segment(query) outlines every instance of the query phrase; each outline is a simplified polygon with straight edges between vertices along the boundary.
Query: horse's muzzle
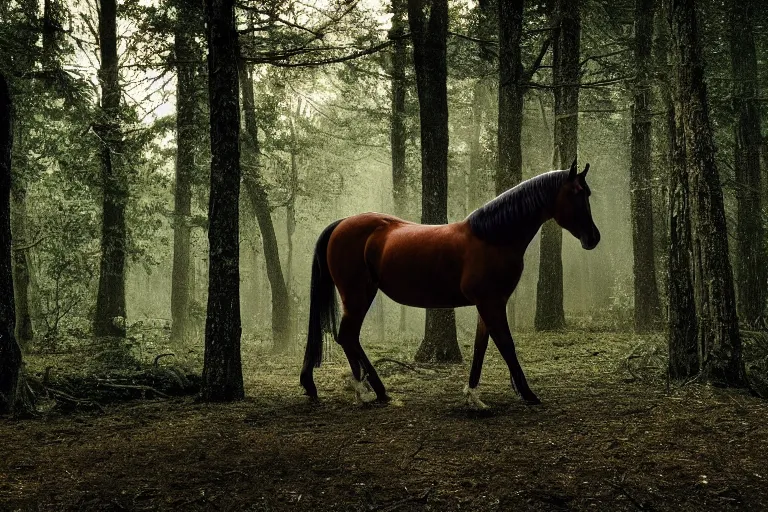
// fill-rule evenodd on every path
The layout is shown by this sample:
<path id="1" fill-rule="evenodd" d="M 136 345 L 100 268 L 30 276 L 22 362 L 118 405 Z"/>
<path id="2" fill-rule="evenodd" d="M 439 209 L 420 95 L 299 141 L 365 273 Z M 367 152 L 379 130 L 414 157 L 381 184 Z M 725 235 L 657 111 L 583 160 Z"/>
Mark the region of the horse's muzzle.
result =
<path id="1" fill-rule="evenodd" d="M 601 237 L 599 230 L 595 226 L 591 233 L 587 235 L 581 236 L 580 241 L 583 249 L 587 250 L 591 250 L 595 248 L 599 244 Z"/>

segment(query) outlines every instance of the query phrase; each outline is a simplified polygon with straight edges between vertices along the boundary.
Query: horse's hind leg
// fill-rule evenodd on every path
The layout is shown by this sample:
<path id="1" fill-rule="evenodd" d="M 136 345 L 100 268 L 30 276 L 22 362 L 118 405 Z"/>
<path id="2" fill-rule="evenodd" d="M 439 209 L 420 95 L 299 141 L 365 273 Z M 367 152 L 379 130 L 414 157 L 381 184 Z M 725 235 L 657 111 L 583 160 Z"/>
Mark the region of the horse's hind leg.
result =
<path id="1" fill-rule="evenodd" d="M 360 330 L 362 325 L 362 319 L 356 316 L 345 312 L 342 317 L 339 332 L 338 342 L 342 347 L 349 362 L 352 373 L 352 379 L 350 383 L 356 394 L 359 399 L 364 402 L 372 401 L 374 398 L 368 396 L 370 393 L 363 383 L 363 369 L 360 359 L 355 340 L 359 337 Z"/>
<path id="2" fill-rule="evenodd" d="M 356 349 L 358 353 L 360 363 L 365 371 L 368 381 L 376 395 L 379 402 L 387 402 L 390 400 L 387 394 L 384 386 L 374 367 L 363 350 L 358 337 Z"/>
<path id="3" fill-rule="evenodd" d="M 366 290 L 356 294 L 347 293 L 343 294 L 344 311 L 339 332 L 339 343 L 343 348 L 351 367 L 353 376 L 356 382 L 352 383 L 358 395 L 364 399 L 364 388 L 363 379 L 367 377 L 368 382 L 375 393 L 377 401 L 389 401 L 384 386 L 375 369 L 365 353 L 360 343 L 360 333 L 365 316 L 378 290 L 375 286 L 369 285 Z"/>
<path id="4" fill-rule="evenodd" d="M 480 400 L 479 392 L 476 389 L 479 383 L 482 368 L 489 339 L 489 333 L 481 316 L 478 314 L 478 318 L 473 357 L 469 379 L 469 384 L 464 389 L 464 393 L 467 403 L 472 406 L 481 409 L 485 409 L 489 407 Z"/>

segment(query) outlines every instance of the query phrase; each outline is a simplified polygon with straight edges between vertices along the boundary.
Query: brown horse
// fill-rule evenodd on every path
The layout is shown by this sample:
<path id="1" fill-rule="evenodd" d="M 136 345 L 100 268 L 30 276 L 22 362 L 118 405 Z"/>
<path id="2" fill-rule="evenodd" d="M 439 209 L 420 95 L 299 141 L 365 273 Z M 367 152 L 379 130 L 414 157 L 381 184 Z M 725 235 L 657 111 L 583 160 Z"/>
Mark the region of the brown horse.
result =
<path id="1" fill-rule="evenodd" d="M 364 318 L 378 290 L 401 304 L 423 308 L 450 308 L 475 305 L 479 314 L 469 385 L 465 390 L 468 400 L 483 408 L 476 390 L 490 334 L 509 368 L 513 387 L 527 404 L 541 403 L 529 387 L 517 358 L 506 316 L 506 305 L 521 276 L 525 250 L 544 222 L 551 218 L 581 241 L 583 249 L 591 250 L 599 243 L 600 234 L 592 218 L 589 201 L 590 191 L 586 181 L 589 164 L 578 174 L 575 160 L 570 170 L 552 171 L 523 182 L 473 212 L 463 221 L 445 225 L 419 225 L 386 214 L 366 213 L 335 221 L 322 232 L 317 242 L 312 266 L 308 339 L 300 382 L 310 397 L 317 398 L 317 389 L 313 380 L 313 368 L 321 364 L 324 333 L 330 332 L 342 347 L 348 359 L 358 394 L 365 389 L 365 378 L 379 401 L 389 401 L 384 386 L 360 344 L 359 335 Z M 340 326 L 336 333 L 337 305 L 334 288 L 338 289 L 343 308 Z"/>

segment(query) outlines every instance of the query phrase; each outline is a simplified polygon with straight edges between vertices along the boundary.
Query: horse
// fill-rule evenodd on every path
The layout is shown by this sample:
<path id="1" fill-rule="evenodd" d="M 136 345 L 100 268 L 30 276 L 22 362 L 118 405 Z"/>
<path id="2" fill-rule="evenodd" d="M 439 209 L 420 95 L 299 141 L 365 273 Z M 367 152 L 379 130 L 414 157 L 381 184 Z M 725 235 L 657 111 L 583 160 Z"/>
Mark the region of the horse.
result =
<path id="1" fill-rule="evenodd" d="M 469 382 L 463 391 L 469 403 L 484 409 L 477 388 L 490 335 L 509 368 L 512 387 L 528 405 L 541 403 L 529 386 L 517 357 L 506 315 L 506 305 L 522 274 L 524 253 L 543 223 L 551 219 L 578 239 L 585 250 L 593 250 L 600 242 L 600 233 L 592 218 L 589 199 L 591 192 L 586 180 L 589 164 L 579 174 L 575 159 L 569 170 L 549 171 L 522 182 L 474 211 L 463 221 L 442 225 L 422 225 L 379 213 L 363 213 L 335 221 L 323 230 L 316 243 L 311 272 L 309 321 L 306 348 L 300 380 L 306 395 L 316 400 L 318 395 L 312 369 L 321 365 L 324 334 L 330 333 L 343 349 L 352 371 L 351 384 L 360 398 L 366 392 L 371 398 L 384 403 L 389 401 L 384 385 L 362 348 L 359 337 L 364 318 L 378 290 L 400 304 L 422 308 L 449 308 L 475 306 L 479 312 Z M 339 325 L 336 289 L 343 308 Z"/>

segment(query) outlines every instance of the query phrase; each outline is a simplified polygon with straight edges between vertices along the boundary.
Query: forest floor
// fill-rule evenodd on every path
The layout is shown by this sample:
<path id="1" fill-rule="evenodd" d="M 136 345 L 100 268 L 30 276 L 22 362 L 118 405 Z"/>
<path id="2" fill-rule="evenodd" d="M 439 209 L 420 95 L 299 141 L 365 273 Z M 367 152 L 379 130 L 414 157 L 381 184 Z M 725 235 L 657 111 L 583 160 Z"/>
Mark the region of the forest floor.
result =
<path id="1" fill-rule="evenodd" d="M 377 365 L 394 402 L 387 406 L 361 405 L 343 384 L 342 375 L 348 371 L 341 351 L 335 347 L 331 360 L 315 371 L 321 402 L 310 404 L 298 385 L 299 355 L 267 358 L 267 352 L 243 345 L 247 400 L 232 404 L 201 404 L 190 398 L 138 400 L 105 406 L 103 411 L 48 414 L 29 420 L 0 420 L 0 510 L 347 510 L 351 511 L 468 510 L 768 510 L 768 402 L 742 393 L 696 384 L 668 387 L 663 377 L 663 339 L 595 331 L 548 334 L 519 333 L 518 350 L 531 386 L 544 402 L 539 406 L 524 406 L 509 387 L 507 369 L 494 347 L 489 348 L 480 388 L 490 411 L 474 412 L 463 403 L 462 389 L 467 378 L 469 361 L 453 366 L 408 367 L 386 360 Z M 408 362 L 405 350 L 364 342 L 373 361 L 387 357 Z"/>

